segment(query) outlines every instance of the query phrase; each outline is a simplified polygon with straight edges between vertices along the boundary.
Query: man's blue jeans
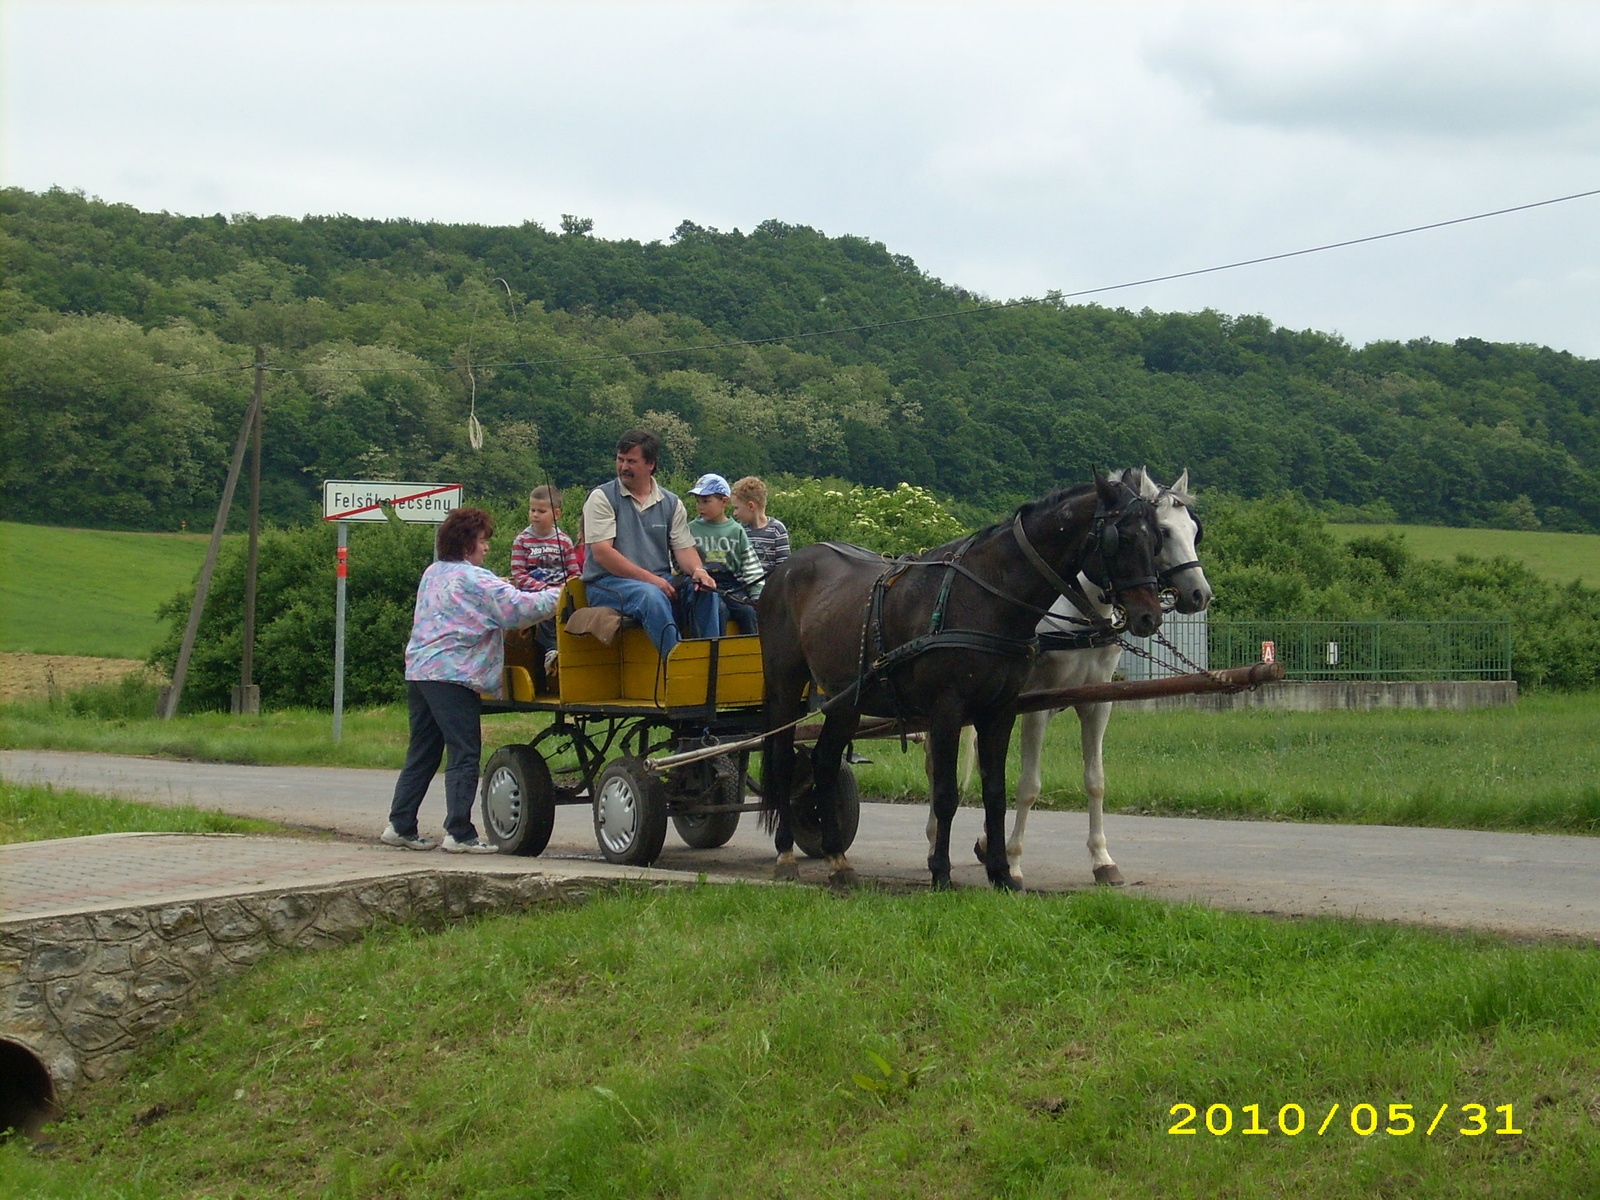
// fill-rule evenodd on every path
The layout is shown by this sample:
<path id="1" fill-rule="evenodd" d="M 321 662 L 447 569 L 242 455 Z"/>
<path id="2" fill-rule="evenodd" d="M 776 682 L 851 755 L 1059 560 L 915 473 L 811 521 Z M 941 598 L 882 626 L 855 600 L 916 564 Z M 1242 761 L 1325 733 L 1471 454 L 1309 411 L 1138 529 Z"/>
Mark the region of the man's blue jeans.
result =
<path id="1" fill-rule="evenodd" d="M 589 604 L 615 608 L 639 622 L 663 659 L 682 638 L 670 601 L 656 585 L 626 578 L 607 575 L 586 583 Z M 691 616 L 695 637 L 715 637 L 722 633 L 716 622 L 720 614 L 714 593 L 698 588 L 686 576 L 674 575 L 668 579 L 683 594 Z"/>

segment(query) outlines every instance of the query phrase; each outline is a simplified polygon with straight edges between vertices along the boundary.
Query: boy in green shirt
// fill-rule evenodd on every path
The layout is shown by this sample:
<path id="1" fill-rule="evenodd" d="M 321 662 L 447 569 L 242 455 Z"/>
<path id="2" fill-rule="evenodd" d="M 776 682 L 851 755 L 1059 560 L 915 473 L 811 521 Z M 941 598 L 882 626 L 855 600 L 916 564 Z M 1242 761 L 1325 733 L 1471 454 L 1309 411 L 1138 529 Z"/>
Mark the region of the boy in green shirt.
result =
<path id="1" fill-rule="evenodd" d="M 697 517 L 689 522 L 689 530 L 706 568 L 717 585 L 716 595 L 723 608 L 715 628 L 724 629 L 730 616 L 741 634 L 757 633 L 757 617 L 752 603 L 760 594 L 764 573 L 750 544 L 745 528 L 726 514 L 732 490 L 724 477 L 715 473 L 703 475 L 689 492 L 696 504 Z"/>

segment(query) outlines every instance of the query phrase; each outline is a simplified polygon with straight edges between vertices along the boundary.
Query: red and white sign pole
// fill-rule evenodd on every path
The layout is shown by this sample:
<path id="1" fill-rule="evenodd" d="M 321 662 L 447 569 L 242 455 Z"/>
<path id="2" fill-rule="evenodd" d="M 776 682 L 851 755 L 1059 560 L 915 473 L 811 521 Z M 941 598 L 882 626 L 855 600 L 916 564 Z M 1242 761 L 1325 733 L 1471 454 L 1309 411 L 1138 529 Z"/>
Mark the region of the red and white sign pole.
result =
<path id="1" fill-rule="evenodd" d="M 338 532 L 336 598 L 336 633 L 332 733 L 333 742 L 340 742 L 342 735 L 342 719 L 344 695 L 344 673 L 346 645 L 347 576 L 348 570 L 348 538 L 349 522 L 341 520 L 337 522 Z"/>
<path id="2" fill-rule="evenodd" d="M 442 523 L 450 510 L 461 506 L 461 486 L 457 484 L 375 481 L 324 481 L 324 521 L 335 521 L 338 527 L 336 578 L 336 617 L 332 741 L 341 741 L 345 674 L 348 558 L 348 533 L 351 522 Z"/>

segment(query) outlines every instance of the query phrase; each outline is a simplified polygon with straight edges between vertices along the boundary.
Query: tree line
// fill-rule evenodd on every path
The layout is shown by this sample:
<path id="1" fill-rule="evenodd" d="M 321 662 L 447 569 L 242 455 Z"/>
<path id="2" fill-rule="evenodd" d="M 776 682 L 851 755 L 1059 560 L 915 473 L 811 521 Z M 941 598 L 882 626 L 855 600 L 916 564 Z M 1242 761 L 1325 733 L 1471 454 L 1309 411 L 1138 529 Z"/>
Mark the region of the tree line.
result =
<path id="1" fill-rule="evenodd" d="M 615 432 L 642 423 L 664 435 L 671 470 L 821 476 L 888 489 L 906 481 L 990 514 L 1103 466 L 1143 464 L 1169 479 L 1185 467 L 1206 490 L 1251 499 L 1289 492 L 1327 516 L 1600 532 L 1600 363 L 1538 346 L 1418 340 L 1352 347 L 1335 335 L 1277 327 L 1264 316 L 1136 311 L 1054 299 L 926 321 L 919 318 L 980 307 L 984 299 L 941 282 L 877 242 L 769 220 L 747 233 L 682 224 L 668 242 L 607 241 L 576 219 L 561 230 L 331 217 L 188 217 L 142 211 L 59 190 L 42 193 L 0 190 L 0 249 L 7 267 L 0 293 L 0 458 L 6 514 L 13 519 L 144 530 L 207 522 L 249 394 L 253 345 L 268 351 L 265 511 L 285 526 L 313 519 L 322 478 L 438 478 L 466 484 L 472 497 L 508 504 L 535 482 L 590 486 L 607 476 Z M 469 412 L 487 431 L 481 451 L 467 440 Z"/>

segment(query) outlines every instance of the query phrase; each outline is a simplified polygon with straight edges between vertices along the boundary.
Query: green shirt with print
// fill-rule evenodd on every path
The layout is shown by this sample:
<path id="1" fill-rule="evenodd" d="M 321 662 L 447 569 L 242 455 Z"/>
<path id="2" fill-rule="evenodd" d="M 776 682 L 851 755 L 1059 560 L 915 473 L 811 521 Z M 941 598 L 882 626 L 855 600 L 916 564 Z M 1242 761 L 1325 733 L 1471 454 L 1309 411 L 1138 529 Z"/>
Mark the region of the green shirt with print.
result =
<path id="1" fill-rule="evenodd" d="M 708 571 L 717 574 L 731 575 L 743 583 L 752 599 L 759 595 L 764 579 L 764 572 L 751 546 L 744 526 L 729 517 L 716 523 L 697 517 L 689 522 L 689 531 Z"/>

